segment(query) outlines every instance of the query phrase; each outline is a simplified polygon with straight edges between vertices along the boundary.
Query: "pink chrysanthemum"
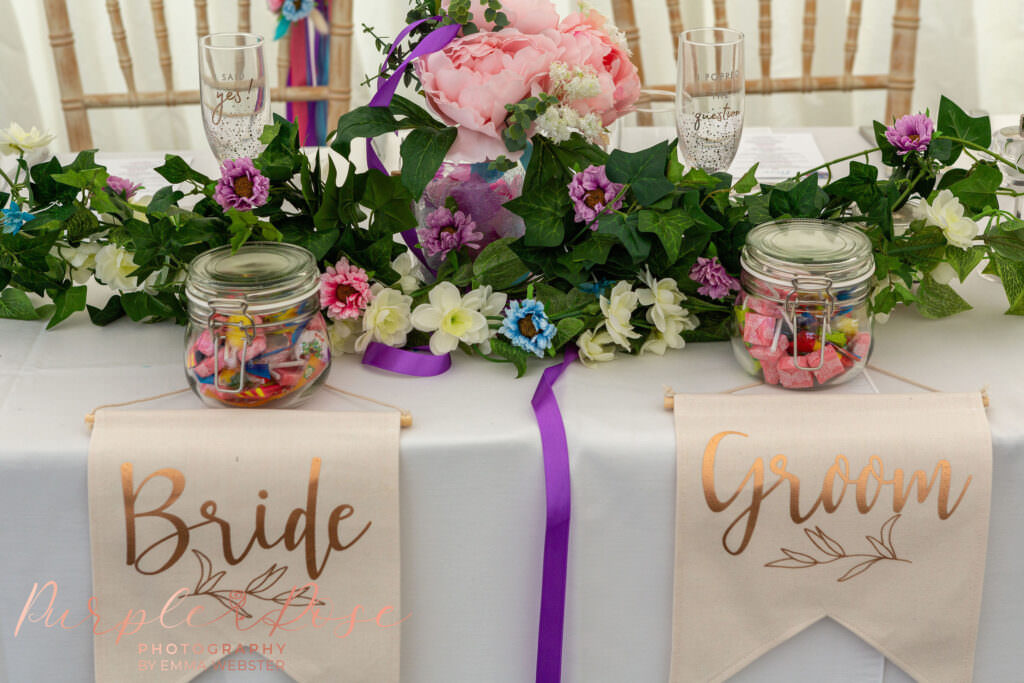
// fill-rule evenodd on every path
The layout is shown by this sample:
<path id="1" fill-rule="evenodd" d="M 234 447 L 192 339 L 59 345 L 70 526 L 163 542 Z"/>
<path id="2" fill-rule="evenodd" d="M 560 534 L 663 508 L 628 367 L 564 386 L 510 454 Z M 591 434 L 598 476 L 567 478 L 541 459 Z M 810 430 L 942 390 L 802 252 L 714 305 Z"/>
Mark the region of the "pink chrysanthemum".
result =
<path id="1" fill-rule="evenodd" d="M 477 230 L 477 225 L 470 216 L 461 211 L 453 212 L 447 208 L 441 207 L 432 212 L 425 220 L 426 225 L 420 232 L 422 245 L 427 256 L 439 255 L 443 258 L 451 251 L 463 246 L 478 247 L 483 236 Z"/>
<path id="2" fill-rule="evenodd" d="M 591 223 L 598 215 L 618 210 L 622 205 L 622 198 L 616 196 L 621 192 L 623 185 L 610 181 L 606 174 L 604 166 L 597 166 L 591 165 L 579 173 L 575 174 L 568 186 L 568 192 L 573 201 L 576 221 L 582 223 Z M 591 229 L 597 230 L 596 223 Z"/>
<path id="3" fill-rule="evenodd" d="M 108 176 L 106 188 L 112 194 L 116 196 L 120 195 L 126 200 L 131 199 L 136 192 L 143 187 L 141 184 L 135 184 L 130 180 L 125 178 L 114 176 Z"/>
<path id="4" fill-rule="evenodd" d="M 372 297 L 366 272 L 361 268 L 352 265 L 343 257 L 334 267 L 328 267 L 326 272 L 321 275 L 320 288 L 320 305 L 327 310 L 328 317 L 337 320 L 357 318 L 368 305 Z"/>
<path id="5" fill-rule="evenodd" d="M 231 208 L 246 211 L 261 206 L 266 203 L 269 195 L 269 180 L 256 169 L 249 158 L 241 158 L 236 160 L 226 160 L 221 167 L 221 177 L 217 184 L 214 197 L 217 202 L 225 211 Z"/>
<path id="6" fill-rule="evenodd" d="M 930 144 L 934 128 L 934 124 L 926 114 L 907 114 L 895 121 L 893 125 L 887 128 L 885 132 L 886 139 L 898 150 L 898 154 L 903 155 L 913 151 L 925 151 Z"/>
<path id="7" fill-rule="evenodd" d="M 736 279 L 728 274 L 716 256 L 711 258 L 699 257 L 689 273 L 691 279 L 701 285 L 698 289 L 698 293 L 716 300 L 721 299 L 728 295 L 731 290 L 740 290 L 740 284 Z"/>

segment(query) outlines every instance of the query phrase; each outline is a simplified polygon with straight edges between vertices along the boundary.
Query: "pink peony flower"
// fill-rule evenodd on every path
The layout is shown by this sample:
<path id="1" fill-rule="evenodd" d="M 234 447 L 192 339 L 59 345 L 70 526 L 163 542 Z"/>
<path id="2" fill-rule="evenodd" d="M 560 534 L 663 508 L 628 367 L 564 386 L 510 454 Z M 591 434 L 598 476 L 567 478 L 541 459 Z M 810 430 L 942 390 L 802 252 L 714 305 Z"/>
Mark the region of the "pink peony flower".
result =
<path id="1" fill-rule="evenodd" d="M 887 128 L 885 132 L 886 139 L 898 150 L 898 154 L 903 155 L 913 151 L 925 151 L 929 146 L 934 128 L 934 124 L 927 114 L 907 114 L 895 121 L 893 125 Z"/>
<path id="2" fill-rule="evenodd" d="M 420 232 L 422 242 L 424 250 L 428 256 L 439 255 L 443 258 L 451 251 L 463 246 L 477 247 L 483 236 L 476 230 L 476 224 L 471 217 L 461 211 L 454 212 L 442 207 L 431 213 L 426 219 L 426 225 Z"/>
<path id="3" fill-rule="evenodd" d="M 540 33 L 547 29 L 556 29 L 559 19 L 557 11 L 551 0 L 501 0 L 501 10 L 509 20 L 509 24 L 505 29 L 514 29 L 525 34 L 535 34 Z M 490 31 L 494 29 L 494 23 L 484 20 L 484 12 L 486 8 L 486 0 L 472 0 L 470 11 L 473 17 L 473 23 L 482 31 Z M 442 5 L 446 10 L 449 6 L 451 0 L 443 0 Z"/>
<path id="4" fill-rule="evenodd" d="M 108 176 L 106 188 L 111 194 L 117 196 L 119 195 L 126 200 L 131 199 L 136 192 L 143 187 L 142 185 L 133 183 L 128 179 L 115 176 Z"/>
<path id="5" fill-rule="evenodd" d="M 225 211 L 230 208 L 246 211 L 261 206 L 267 202 L 269 191 L 269 180 L 256 169 L 249 158 L 242 158 L 235 160 L 226 160 L 221 167 L 221 177 L 216 186 L 214 197 L 217 202 Z"/>
<path id="6" fill-rule="evenodd" d="M 267 0 L 267 4 L 269 11 L 273 13 L 277 13 L 281 11 L 283 5 L 285 0 Z"/>
<path id="7" fill-rule="evenodd" d="M 568 16 L 558 26 L 560 37 L 560 53 L 557 60 L 576 66 L 588 66 L 594 70 L 601 88 L 600 95 L 583 100 L 574 100 L 570 105 L 583 116 L 592 112 L 599 115 L 604 126 L 608 126 L 618 118 L 632 109 L 640 94 L 641 84 L 637 69 L 630 60 L 627 49 L 613 40 L 606 31 L 604 16 L 593 9 L 586 13 L 575 13 Z"/>
<path id="8" fill-rule="evenodd" d="M 574 175 L 568 186 L 569 194 L 573 201 L 575 210 L 575 221 L 588 224 L 601 214 L 617 210 L 622 206 L 622 197 L 618 198 L 613 204 L 609 205 L 622 189 L 623 185 L 612 182 L 608 179 L 603 166 L 597 166 L 593 165 Z M 596 222 L 590 229 L 597 230 Z"/>
<path id="9" fill-rule="evenodd" d="M 358 318 L 372 298 L 366 272 L 361 268 L 351 265 L 346 258 L 342 258 L 334 267 L 328 267 L 326 272 L 321 275 L 320 292 L 321 306 L 327 309 L 328 317 L 337 320 Z"/>
<path id="10" fill-rule="evenodd" d="M 507 113 L 505 105 L 542 93 L 552 60 L 559 58 L 558 33 L 551 31 L 535 35 L 528 35 L 514 29 L 505 29 L 498 32 L 474 34 L 456 38 L 441 51 L 427 55 L 417 61 L 417 68 L 428 103 L 447 124 L 458 125 L 458 137 L 449 152 L 449 159 L 476 161 L 508 153 L 501 138 Z"/>
<path id="11" fill-rule="evenodd" d="M 711 258 L 699 257 L 689 273 L 690 279 L 703 286 L 698 288 L 698 293 L 716 300 L 721 299 L 728 295 L 730 291 L 741 289 L 738 281 L 727 273 L 724 267 L 716 256 Z"/>

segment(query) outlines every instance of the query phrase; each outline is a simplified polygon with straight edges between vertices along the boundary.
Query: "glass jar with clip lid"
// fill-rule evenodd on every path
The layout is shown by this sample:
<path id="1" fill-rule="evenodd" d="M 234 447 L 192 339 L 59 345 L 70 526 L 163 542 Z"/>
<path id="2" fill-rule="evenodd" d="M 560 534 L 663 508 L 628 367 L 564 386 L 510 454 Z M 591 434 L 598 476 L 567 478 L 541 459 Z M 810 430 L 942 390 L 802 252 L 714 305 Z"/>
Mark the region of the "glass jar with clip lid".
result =
<path id="1" fill-rule="evenodd" d="M 330 345 L 325 321 L 320 310 L 318 268 L 313 254 L 300 246 L 282 243 L 259 242 L 246 244 L 233 253 L 230 246 L 218 247 L 198 255 L 189 266 L 185 287 L 189 316 L 186 335 L 185 368 L 190 387 L 209 406 L 292 408 L 307 400 L 324 381 L 330 366 Z"/>
<path id="2" fill-rule="evenodd" d="M 868 305 L 873 286 L 874 262 L 870 239 L 858 228 L 840 223 L 813 219 L 787 219 L 761 224 L 749 232 L 741 256 L 741 290 L 735 301 L 732 340 L 735 357 L 746 370 L 767 382 L 792 389 L 808 389 L 840 384 L 858 375 L 867 363 L 872 347 L 872 316 Z"/>

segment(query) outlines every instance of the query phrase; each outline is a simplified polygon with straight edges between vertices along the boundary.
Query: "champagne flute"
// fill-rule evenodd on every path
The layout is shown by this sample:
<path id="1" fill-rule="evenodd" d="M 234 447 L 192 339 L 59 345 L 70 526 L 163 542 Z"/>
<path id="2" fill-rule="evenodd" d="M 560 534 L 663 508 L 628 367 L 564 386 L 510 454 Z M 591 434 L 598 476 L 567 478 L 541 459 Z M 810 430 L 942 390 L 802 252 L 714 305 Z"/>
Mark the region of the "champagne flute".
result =
<path id="1" fill-rule="evenodd" d="M 219 163 L 229 159 L 257 157 L 266 146 L 259 141 L 264 129 L 270 121 L 270 104 L 264 58 L 264 39 L 260 35 L 248 33 L 220 33 L 201 37 L 199 45 L 200 98 L 205 132 L 210 146 Z"/>
<path id="2" fill-rule="evenodd" d="M 741 32 L 725 28 L 699 28 L 682 32 L 679 42 L 676 99 L 676 119 L 680 150 L 686 164 L 714 172 L 727 169 L 736 154 L 743 128 L 745 83 L 744 76 L 744 36 Z"/>

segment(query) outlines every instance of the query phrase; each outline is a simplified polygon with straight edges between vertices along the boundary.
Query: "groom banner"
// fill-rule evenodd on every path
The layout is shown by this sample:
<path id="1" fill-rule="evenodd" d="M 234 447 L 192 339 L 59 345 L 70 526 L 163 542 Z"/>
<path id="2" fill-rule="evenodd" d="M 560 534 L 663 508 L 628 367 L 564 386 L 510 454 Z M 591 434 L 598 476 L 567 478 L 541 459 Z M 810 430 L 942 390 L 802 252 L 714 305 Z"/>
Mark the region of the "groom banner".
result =
<path id="1" fill-rule="evenodd" d="M 329 413 L 309 411 L 103 411 L 97 413 L 89 456 L 89 501 L 94 596 L 89 605 L 93 620 L 96 681 L 189 681 L 206 670 L 251 671 L 281 670 L 300 683 L 327 681 L 398 682 L 400 654 L 400 579 L 398 473 L 398 413 Z M 222 659 L 237 652 L 260 657 Z"/>
<path id="2" fill-rule="evenodd" d="M 671 681 L 723 681 L 769 650 L 827 615 L 855 633 L 919 681 L 971 681 L 985 562 L 991 485 L 991 443 L 980 395 L 918 394 L 914 395 L 676 396 L 677 472 L 676 553 Z"/>

